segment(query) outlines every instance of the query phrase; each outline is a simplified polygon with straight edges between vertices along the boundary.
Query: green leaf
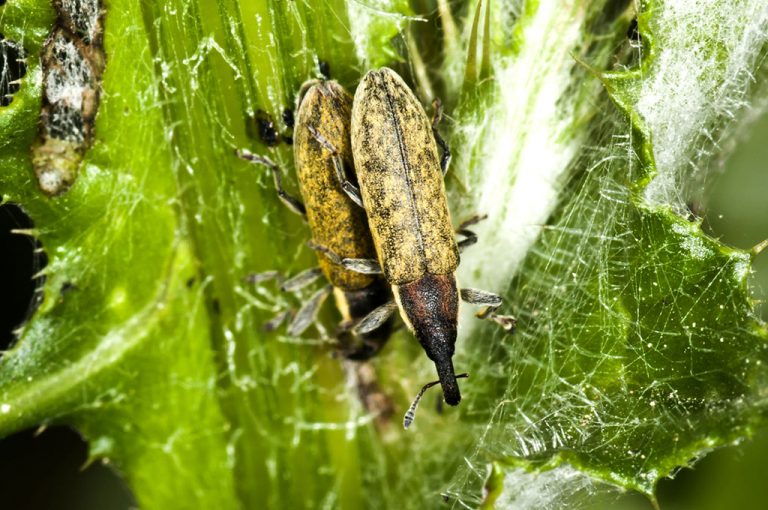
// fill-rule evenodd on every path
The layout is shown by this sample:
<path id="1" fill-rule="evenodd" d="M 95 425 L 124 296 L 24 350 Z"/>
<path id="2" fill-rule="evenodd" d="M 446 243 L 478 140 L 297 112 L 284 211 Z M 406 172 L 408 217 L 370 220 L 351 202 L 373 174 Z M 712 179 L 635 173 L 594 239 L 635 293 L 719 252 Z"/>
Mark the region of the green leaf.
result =
<path id="1" fill-rule="evenodd" d="M 686 210 L 712 160 L 751 104 L 764 97 L 767 14 L 759 1 L 641 2 L 639 16 L 642 45 L 626 39 L 634 2 L 479 2 L 453 6 L 445 2 L 365 1 L 287 2 L 256 0 L 108 2 L 105 21 L 106 68 L 93 140 L 71 190 L 53 199 L 39 191 L 29 154 L 37 135 L 43 85 L 39 53 L 57 15 L 47 1 L 10 0 L 0 10 L 0 32 L 25 48 L 27 73 L 9 106 L 0 108 L 0 194 L 29 212 L 48 257 L 43 302 L 0 363 L 0 435 L 45 423 L 74 425 L 88 438 L 92 458 L 108 458 L 124 475 L 142 508 L 330 508 L 439 507 L 442 494 L 470 506 L 538 508 L 584 504 L 609 487 L 633 488 L 652 498 L 657 481 L 710 450 L 742 438 L 763 424 L 767 330 L 754 314 L 747 282 L 752 256 L 707 237 Z M 401 431 L 397 417 L 387 426 L 366 413 L 349 383 L 357 367 L 335 358 L 319 331 L 300 339 L 261 331 L 261 324 L 299 301 L 270 285 L 245 283 L 246 275 L 273 269 L 291 275 L 313 264 L 306 227 L 279 204 L 268 173 L 236 158 L 234 149 L 247 148 L 277 160 L 295 192 L 290 146 L 265 147 L 256 117 L 267 115 L 286 137 L 281 117 L 306 79 L 318 77 L 321 60 L 350 91 L 368 67 L 396 66 L 427 100 L 438 93 L 449 107 L 446 126 L 456 156 L 447 182 L 454 221 L 479 211 L 490 215 L 478 228 L 480 242 L 462 254 L 459 283 L 503 293 L 505 311 L 518 317 L 518 331 L 511 337 L 463 312 L 457 370 L 471 372 L 460 409 L 436 413 L 427 398 L 411 431 Z M 434 378 L 433 368 L 409 333 L 399 331 L 372 365 L 384 390 L 402 413 L 420 385 Z M 321 317 L 327 330 L 339 319 L 329 305 Z"/>

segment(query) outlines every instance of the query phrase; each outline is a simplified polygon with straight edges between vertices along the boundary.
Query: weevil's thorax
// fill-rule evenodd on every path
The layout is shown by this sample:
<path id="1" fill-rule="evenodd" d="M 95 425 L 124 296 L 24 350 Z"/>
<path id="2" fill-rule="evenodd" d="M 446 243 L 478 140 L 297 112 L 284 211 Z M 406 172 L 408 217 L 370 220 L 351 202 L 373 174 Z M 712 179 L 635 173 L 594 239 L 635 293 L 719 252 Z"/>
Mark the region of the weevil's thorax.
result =
<path id="1" fill-rule="evenodd" d="M 441 382 L 446 402 L 455 406 L 460 399 L 452 363 L 457 333 L 459 297 L 454 274 L 436 276 L 428 274 L 417 281 L 398 286 L 393 286 L 393 290 L 402 318 L 413 332 L 428 356 L 435 363 Z"/>
<path id="2" fill-rule="evenodd" d="M 356 171 L 371 231 L 385 276 L 392 285 L 401 285 L 416 281 L 427 274 L 446 275 L 453 274 L 458 264 L 458 252 L 451 223 L 437 149 L 429 120 L 421 104 L 400 77 L 389 69 L 383 68 L 366 75 L 356 91 L 352 113 L 352 144 Z"/>
<path id="3" fill-rule="evenodd" d="M 307 211 L 307 219 L 315 242 L 346 258 L 376 258 L 376 253 L 368 226 L 365 211 L 357 206 L 342 190 L 336 174 L 331 151 L 320 143 L 312 132 L 314 130 L 327 140 L 338 152 L 346 164 L 351 166 L 350 121 L 352 97 L 335 81 L 313 81 L 304 85 L 300 91 L 294 134 L 294 156 L 301 192 Z M 333 286 L 346 290 L 362 289 L 372 284 L 376 278 L 351 271 L 331 262 L 322 254 L 317 255 L 324 274 Z"/>

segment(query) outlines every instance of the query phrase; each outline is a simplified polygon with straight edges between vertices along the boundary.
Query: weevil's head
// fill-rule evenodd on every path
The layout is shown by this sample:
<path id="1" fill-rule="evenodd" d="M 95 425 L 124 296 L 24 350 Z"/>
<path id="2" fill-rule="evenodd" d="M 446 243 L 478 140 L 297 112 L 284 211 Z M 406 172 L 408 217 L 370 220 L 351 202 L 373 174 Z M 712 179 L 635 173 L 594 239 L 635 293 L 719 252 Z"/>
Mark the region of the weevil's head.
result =
<path id="1" fill-rule="evenodd" d="M 419 341 L 428 356 L 435 364 L 446 404 L 454 406 L 460 402 L 461 396 L 452 361 L 457 334 L 458 307 L 459 297 L 454 275 L 433 275 L 427 274 L 417 281 L 392 287 L 403 319 Z"/>

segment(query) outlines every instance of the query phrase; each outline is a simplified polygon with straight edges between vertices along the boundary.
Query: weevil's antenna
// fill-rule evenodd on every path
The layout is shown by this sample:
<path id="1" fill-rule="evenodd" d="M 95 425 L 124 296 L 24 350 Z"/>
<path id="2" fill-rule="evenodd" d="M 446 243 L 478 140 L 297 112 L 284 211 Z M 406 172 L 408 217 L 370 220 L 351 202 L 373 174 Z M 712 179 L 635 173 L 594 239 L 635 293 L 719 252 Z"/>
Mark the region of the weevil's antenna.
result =
<path id="1" fill-rule="evenodd" d="M 421 389 L 405 414 L 403 422 L 404 429 L 408 429 L 414 420 L 416 411 L 421 399 L 426 391 L 430 388 L 440 383 L 438 379 L 437 381 L 433 381 L 424 385 Z M 463 373 L 455 376 L 457 378 L 467 378 L 469 377 L 468 373 Z"/>

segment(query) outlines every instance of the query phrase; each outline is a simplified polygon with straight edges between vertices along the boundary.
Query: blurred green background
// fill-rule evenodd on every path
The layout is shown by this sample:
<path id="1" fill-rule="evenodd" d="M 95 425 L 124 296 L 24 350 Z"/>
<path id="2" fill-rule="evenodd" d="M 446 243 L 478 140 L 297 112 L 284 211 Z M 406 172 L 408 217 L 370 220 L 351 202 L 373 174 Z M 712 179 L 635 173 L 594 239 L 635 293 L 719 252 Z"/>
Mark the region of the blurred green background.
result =
<path id="1" fill-rule="evenodd" d="M 710 234 L 728 245 L 744 249 L 750 249 L 768 238 L 768 114 L 763 114 L 737 137 L 737 144 L 733 153 L 721 163 L 721 168 L 714 170 L 705 184 L 704 203 L 694 206 L 702 208 L 695 212 L 703 217 L 703 227 Z M 731 508 L 758 510 L 768 508 L 768 486 L 765 482 L 768 459 L 768 429 L 756 430 L 753 439 L 744 441 L 737 445 L 713 451 L 694 465 L 692 469 L 681 469 L 673 479 L 662 480 L 658 489 L 658 499 L 661 510 L 719 510 Z M 758 304 L 757 309 L 763 319 L 768 321 L 768 249 L 755 257 L 754 270 L 750 284 Z M 617 508 L 631 510 L 652 508 L 646 499 L 636 495 L 627 495 L 618 500 L 605 501 L 602 508 Z"/>

